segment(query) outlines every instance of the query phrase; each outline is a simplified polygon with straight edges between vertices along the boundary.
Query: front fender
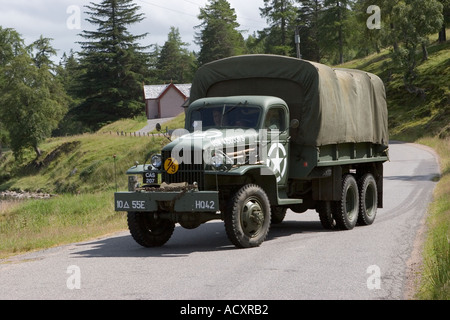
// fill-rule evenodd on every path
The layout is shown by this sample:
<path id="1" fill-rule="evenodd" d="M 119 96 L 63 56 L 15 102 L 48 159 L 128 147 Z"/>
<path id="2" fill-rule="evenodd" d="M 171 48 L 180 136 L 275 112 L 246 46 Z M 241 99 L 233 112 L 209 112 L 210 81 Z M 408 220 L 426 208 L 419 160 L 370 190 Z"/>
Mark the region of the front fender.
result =
<path id="1" fill-rule="evenodd" d="M 129 175 L 133 175 L 142 174 L 146 172 L 146 171 L 153 170 L 153 168 L 151 164 L 147 164 L 145 165 L 138 165 L 134 166 L 127 170 L 126 174 Z"/>
<path id="2" fill-rule="evenodd" d="M 245 177 L 249 179 L 241 179 L 244 181 L 250 182 L 258 185 L 263 188 L 267 195 L 271 204 L 278 204 L 278 188 L 276 175 L 273 172 L 268 166 L 264 165 L 247 165 L 234 168 L 228 171 L 207 171 L 204 173 L 208 174 L 222 176 Z"/>

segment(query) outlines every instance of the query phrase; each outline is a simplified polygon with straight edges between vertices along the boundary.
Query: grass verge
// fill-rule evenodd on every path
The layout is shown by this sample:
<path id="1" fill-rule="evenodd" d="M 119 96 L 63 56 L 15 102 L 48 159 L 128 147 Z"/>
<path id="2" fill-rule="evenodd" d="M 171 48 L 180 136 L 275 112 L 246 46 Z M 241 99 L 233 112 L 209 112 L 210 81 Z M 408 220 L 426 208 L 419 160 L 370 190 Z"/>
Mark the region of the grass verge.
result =
<path id="1" fill-rule="evenodd" d="M 423 253 L 423 270 L 420 284 L 415 298 L 422 300 L 450 300 L 450 196 L 450 137 L 445 140 L 435 138 L 421 138 L 417 142 L 431 147 L 439 153 L 442 174 L 434 193 L 434 200 L 430 206 L 427 221 L 428 231 Z"/>
<path id="2" fill-rule="evenodd" d="M 75 195 L 69 194 L 60 195 L 47 200 L 28 200 L 8 206 L 0 215 L 0 258 L 31 251 L 85 240 L 126 229 L 126 219 L 124 213 L 114 212 L 113 192 L 99 192 L 99 193 Z"/>

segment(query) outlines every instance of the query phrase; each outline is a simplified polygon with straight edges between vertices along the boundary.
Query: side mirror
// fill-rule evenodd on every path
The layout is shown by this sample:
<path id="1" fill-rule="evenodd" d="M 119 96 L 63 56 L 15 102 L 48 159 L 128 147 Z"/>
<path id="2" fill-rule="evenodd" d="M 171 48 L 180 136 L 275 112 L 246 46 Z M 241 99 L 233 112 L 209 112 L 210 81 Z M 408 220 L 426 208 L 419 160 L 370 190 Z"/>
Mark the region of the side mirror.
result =
<path id="1" fill-rule="evenodd" d="M 159 133 L 160 132 L 162 128 L 161 129 L 161 125 L 162 124 L 158 123 L 156 125 L 156 129 Z"/>
<path id="2" fill-rule="evenodd" d="M 298 119 L 292 119 L 290 123 L 290 128 L 295 129 L 297 129 L 300 125 L 300 123 Z"/>

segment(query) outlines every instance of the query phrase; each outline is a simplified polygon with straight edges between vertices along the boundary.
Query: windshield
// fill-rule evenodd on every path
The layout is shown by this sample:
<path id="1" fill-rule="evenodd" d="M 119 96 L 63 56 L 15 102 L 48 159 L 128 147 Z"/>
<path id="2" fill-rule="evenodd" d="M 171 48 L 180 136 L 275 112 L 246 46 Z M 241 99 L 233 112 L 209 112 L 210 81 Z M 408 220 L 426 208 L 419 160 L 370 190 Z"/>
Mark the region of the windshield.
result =
<path id="1" fill-rule="evenodd" d="M 191 112 L 191 130 L 198 129 L 201 125 L 202 130 L 214 128 L 220 129 L 223 128 L 252 128 L 257 129 L 261 112 L 261 108 L 257 106 L 243 105 L 239 104 L 237 105 L 232 105 L 210 106 L 199 108 Z"/>

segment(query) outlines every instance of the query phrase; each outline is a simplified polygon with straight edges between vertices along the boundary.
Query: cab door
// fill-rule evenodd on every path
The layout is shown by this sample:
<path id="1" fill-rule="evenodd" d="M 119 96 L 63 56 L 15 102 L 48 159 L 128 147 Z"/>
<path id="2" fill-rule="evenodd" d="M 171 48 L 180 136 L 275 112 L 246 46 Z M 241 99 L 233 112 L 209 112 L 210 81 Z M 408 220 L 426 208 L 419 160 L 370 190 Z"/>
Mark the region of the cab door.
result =
<path id="1" fill-rule="evenodd" d="M 279 186 L 283 186 L 287 184 L 288 170 L 289 148 L 289 128 L 287 118 L 287 109 L 283 106 L 271 106 L 266 114 L 263 124 L 263 129 L 267 135 L 267 153 L 266 164 L 276 176 L 277 183 Z"/>

